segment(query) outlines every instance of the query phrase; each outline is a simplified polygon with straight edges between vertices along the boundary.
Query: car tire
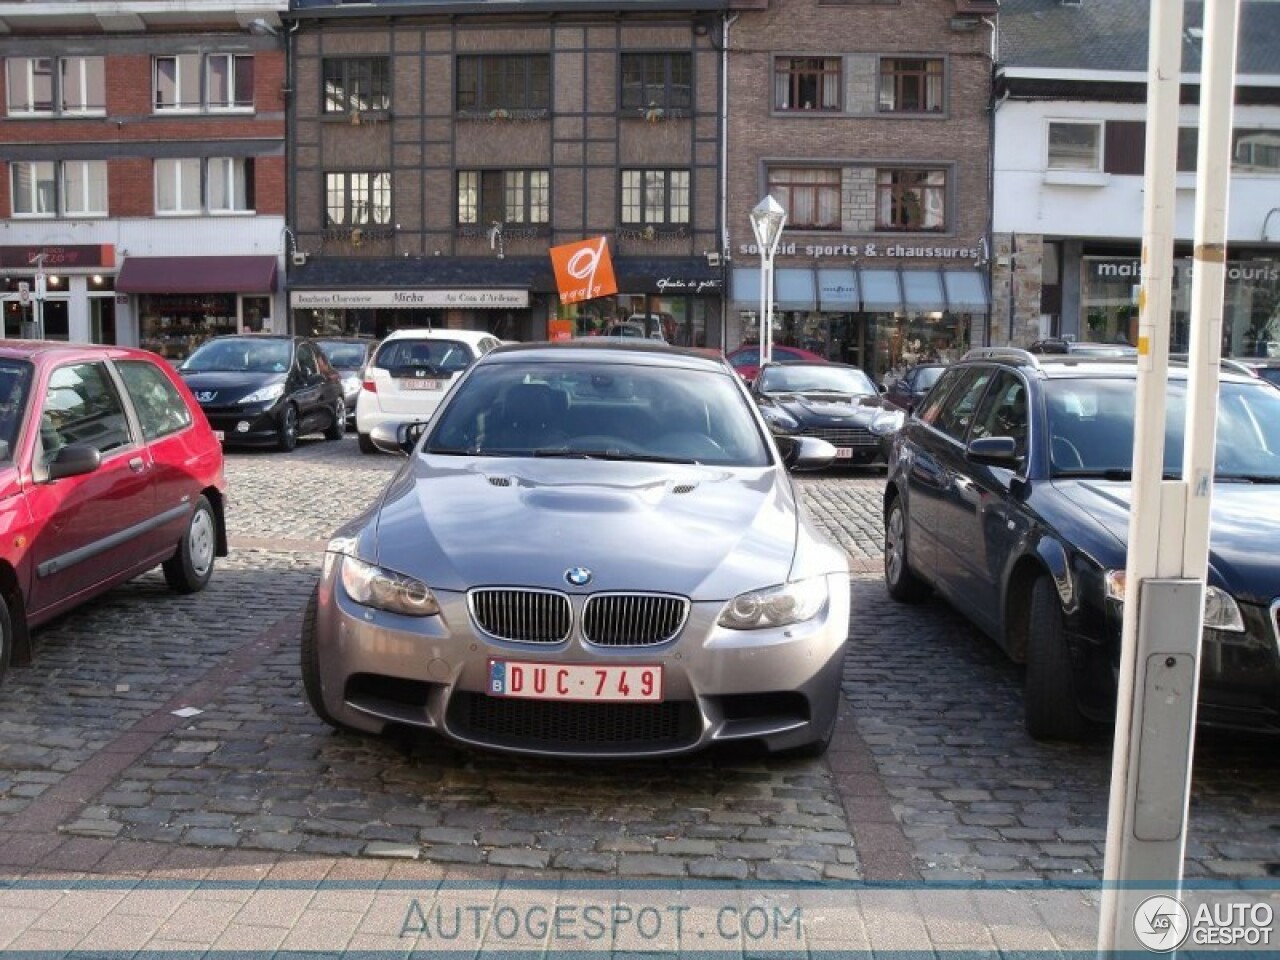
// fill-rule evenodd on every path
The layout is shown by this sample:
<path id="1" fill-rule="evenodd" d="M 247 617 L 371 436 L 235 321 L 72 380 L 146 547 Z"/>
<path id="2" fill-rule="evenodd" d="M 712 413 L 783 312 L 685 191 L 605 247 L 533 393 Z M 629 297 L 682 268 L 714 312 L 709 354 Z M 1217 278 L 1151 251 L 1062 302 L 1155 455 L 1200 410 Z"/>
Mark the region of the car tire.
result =
<path id="1" fill-rule="evenodd" d="M 380 452 L 374 444 L 370 436 L 364 433 L 357 433 L 358 443 L 360 452 L 366 454 L 374 454 Z"/>
<path id="2" fill-rule="evenodd" d="M 312 592 L 304 613 L 301 629 L 300 644 L 301 671 L 305 695 L 311 708 L 318 718 L 333 728 L 340 730 L 345 729 L 328 711 L 324 703 L 320 673 L 319 652 L 316 631 L 319 587 Z"/>
<path id="3" fill-rule="evenodd" d="M 5 598 L 0 595 L 0 681 L 3 681 L 12 658 L 12 654 L 14 643 L 14 632 L 12 618 Z"/>
<path id="4" fill-rule="evenodd" d="M 1056 588 L 1051 578 L 1045 574 L 1036 581 L 1032 590 L 1027 633 L 1024 691 L 1024 721 L 1027 732 L 1033 739 L 1078 742 L 1087 741 L 1095 728 L 1080 710 L 1076 694 L 1075 673 L 1068 648 L 1063 615 Z"/>
<path id="5" fill-rule="evenodd" d="M 906 518 L 900 498 L 895 498 L 891 504 L 885 520 L 884 573 L 887 591 L 892 598 L 900 602 L 908 603 L 917 602 L 929 594 L 929 588 L 909 567 L 906 531 Z"/>
<path id="6" fill-rule="evenodd" d="M 346 428 L 346 416 L 345 400 L 339 398 L 334 409 L 332 422 L 324 432 L 324 436 L 327 441 L 338 441 L 344 437 Z"/>
<path id="7" fill-rule="evenodd" d="M 279 429 L 278 447 L 283 452 L 290 452 L 296 448 L 298 440 L 298 416 L 297 409 L 292 404 L 288 404 L 282 414 Z"/>
<path id="8" fill-rule="evenodd" d="M 173 555 L 161 564 L 165 579 L 170 588 L 179 594 L 191 594 L 203 590 L 210 581 L 214 567 L 217 548 L 217 525 L 213 510 L 207 498 L 201 495 L 197 500 L 186 529 Z"/>

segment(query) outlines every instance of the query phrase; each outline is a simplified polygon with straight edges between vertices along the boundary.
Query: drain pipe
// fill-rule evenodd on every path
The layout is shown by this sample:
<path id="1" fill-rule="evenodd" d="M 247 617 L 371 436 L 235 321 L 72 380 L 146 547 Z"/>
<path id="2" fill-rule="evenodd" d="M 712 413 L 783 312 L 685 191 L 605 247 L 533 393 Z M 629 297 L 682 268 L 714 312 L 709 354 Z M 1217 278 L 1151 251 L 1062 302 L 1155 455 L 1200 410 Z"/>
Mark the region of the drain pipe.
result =
<path id="1" fill-rule="evenodd" d="M 723 26 L 720 41 L 721 62 L 720 121 L 720 192 L 719 198 L 722 287 L 720 326 L 720 345 L 722 352 L 727 352 L 727 329 L 729 306 L 729 281 L 731 277 L 730 265 L 732 260 L 729 237 L 727 208 L 728 160 L 729 61 L 730 28 L 740 15 L 725 12 L 722 20 Z"/>

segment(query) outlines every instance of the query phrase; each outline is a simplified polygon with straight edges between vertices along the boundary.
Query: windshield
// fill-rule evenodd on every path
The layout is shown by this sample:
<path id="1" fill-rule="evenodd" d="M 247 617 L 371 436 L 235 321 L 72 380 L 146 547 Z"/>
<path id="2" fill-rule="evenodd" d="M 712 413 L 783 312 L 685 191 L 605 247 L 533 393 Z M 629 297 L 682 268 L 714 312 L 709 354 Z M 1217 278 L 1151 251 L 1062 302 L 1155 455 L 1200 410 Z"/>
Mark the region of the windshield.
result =
<path id="1" fill-rule="evenodd" d="M 1049 380 L 1045 385 L 1052 474 L 1056 475 L 1127 475 L 1132 469 L 1136 379 L 1077 379 Z M 1280 392 L 1260 382 L 1246 383 L 1221 383 L 1216 451 L 1216 475 L 1221 479 L 1280 482 Z M 1163 470 L 1168 474 L 1179 475 L 1182 469 L 1187 382 L 1169 381 Z"/>
<path id="2" fill-rule="evenodd" d="M 29 362 L 15 359 L 0 358 L 0 462 L 6 462 L 12 459 L 28 398 L 32 376 L 32 367 Z"/>
<path id="3" fill-rule="evenodd" d="M 914 391 L 919 392 L 926 391 L 936 383 L 945 368 L 941 367 L 924 367 L 919 370 L 914 381 Z"/>
<path id="4" fill-rule="evenodd" d="M 426 443 L 426 452 L 438 454 L 695 462 L 731 466 L 767 466 L 771 458 L 752 412 L 735 381 L 721 372 L 583 361 L 496 363 L 477 370 L 460 384 L 440 413 Z"/>
<path id="5" fill-rule="evenodd" d="M 1262 367 L 1257 370 L 1259 377 L 1276 386 L 1280 386 L 1280 367 Z"/>
<path id="6" fill-rule="evenodd" d="M 825 392 L 847 395 L 876 395 L 878 391 L 865 372 L 857 368 L 823 364 L 806 365 L 788 364 L 767 367 L 759 376 L 759 390 L 765 394 L 786 393 Z"/>
<path id="7" fill-rule="evenodd" d="M 288 340 L 260 339 L 232 337 L 209 340 L 196 349 L 181 365 L 180 370 L 191 372 L 240 372 L 283 373 L 290 367 L 292 343 Z"/>
<path id="8" fill-rule="evenodd" d="M 361 343 L 353 343 L 326 341 L 320 341 L 319 346 L 331 365 L 337 368 L 346 370 L 357 369 L 363 366 L 366 355 L 366 346 Z"/>
<path id="9" fill-rule="evenodd" d="M 379 348 L 374 361 L 374 365 L 392 372 L 412 370 L 422 370 L 424 375 L 442 375 L 455 373 L 468 367 L 474 358 L 471 348 L 459 340 L 425 339 L 402 339 L 385 341 Z"/>

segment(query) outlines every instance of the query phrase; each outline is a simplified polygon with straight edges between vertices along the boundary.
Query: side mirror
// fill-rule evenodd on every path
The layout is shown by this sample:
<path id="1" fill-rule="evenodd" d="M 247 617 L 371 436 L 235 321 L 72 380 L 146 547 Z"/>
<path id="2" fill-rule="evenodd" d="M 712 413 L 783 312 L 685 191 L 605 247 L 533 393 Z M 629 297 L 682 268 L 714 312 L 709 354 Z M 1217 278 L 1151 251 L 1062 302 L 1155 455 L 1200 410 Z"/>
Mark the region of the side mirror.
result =
<path id="1" fill-rule="evenodd" d="M 1013 469 L 1018 465 L 1021 459 L 1017 453 L 1017 442 L 1014 437 L 999 436 L 979 438 L 970 442 L 966 450 L 968 458 L 976 463 Z"/>
<path id="2" fill-rule="evenodd" d="M 59 449 L 52 460 L 46 466 L 46 476 L 49 481 L 90 473 L 98 469 L 101 463 L 101 454 L 97 448 L 87 444 L 70 444 Z"/>
<path id="3" fill-rule="evenodd" d="M 784 465 L 791 471 L 817 470 L 827 467 L 836 459 L 837 453 L 836 447 L 827 441 L 814 437 L 776 438 L 782 451 Z"/>
<path id="4" fill-rule="evenodd" d="M 412 453 L 427 426 L 426 422 L 411 422 L 409 423 L 387 423 L 376 425 L 371 431 L 370 438 L 376 448 L 388 453 L 406 456 Z"/>

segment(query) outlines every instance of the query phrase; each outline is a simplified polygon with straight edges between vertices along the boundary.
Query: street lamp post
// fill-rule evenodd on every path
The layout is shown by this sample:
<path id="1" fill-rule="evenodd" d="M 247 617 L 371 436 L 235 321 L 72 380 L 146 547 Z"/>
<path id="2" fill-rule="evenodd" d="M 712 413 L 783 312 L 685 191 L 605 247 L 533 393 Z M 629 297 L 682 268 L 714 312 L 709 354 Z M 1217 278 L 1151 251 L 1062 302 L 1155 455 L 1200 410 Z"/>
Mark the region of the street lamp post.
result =
<path id="1" fill-rule="evenodd" d="M 774 258 L 786 221 L 786 212 L 771 195 L 766 195 L 749 214 L 761 258 L 760 363 L 761 368 L 771 360 L 772 346 L 772 318 L 774 267 Z"/>

